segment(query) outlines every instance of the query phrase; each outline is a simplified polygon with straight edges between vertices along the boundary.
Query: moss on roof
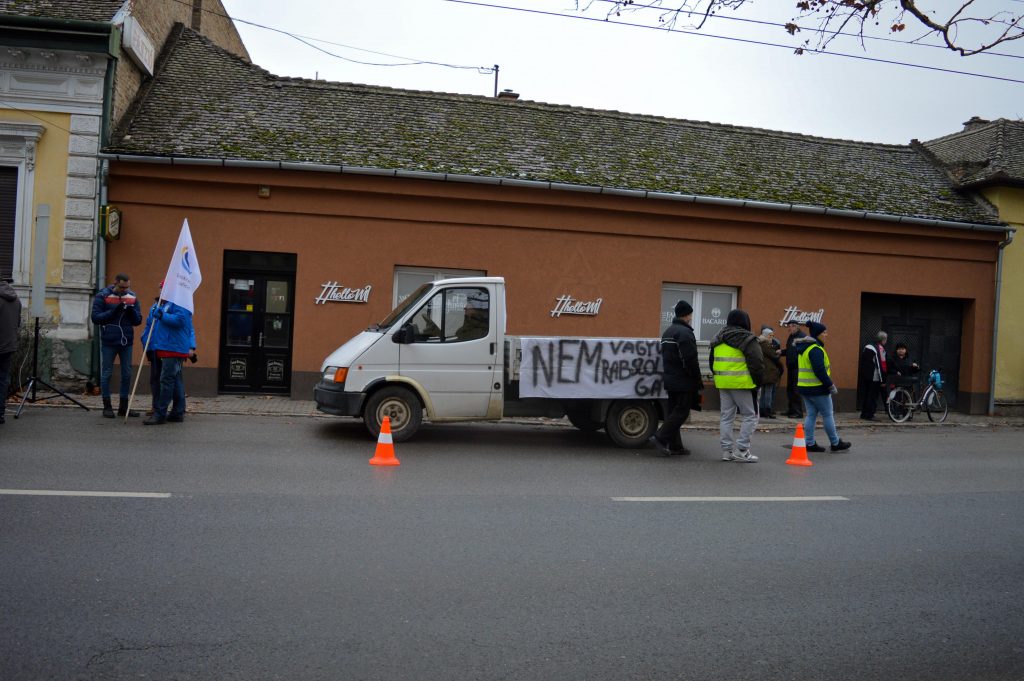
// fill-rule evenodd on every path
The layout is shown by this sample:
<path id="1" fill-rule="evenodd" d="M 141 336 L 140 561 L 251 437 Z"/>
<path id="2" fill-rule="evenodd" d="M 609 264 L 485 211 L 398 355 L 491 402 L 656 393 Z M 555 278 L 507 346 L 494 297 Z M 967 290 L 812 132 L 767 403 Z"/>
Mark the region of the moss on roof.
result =
<path id="1" fill-rule="evenodd" d="M 954 192 L 946 175 L 921 151 L 910 146 L 862 143 L 750 128 L 539 103 L 279 77 L 231 55 L 190 30 L 179 27 L 166 45 L 157 73 L 115 135 L 106 151 L 125 154 L 302 162 L 509 178 L 806 205 L 967 222 L 998 223 L 994 209 L 972 195 Z"/>

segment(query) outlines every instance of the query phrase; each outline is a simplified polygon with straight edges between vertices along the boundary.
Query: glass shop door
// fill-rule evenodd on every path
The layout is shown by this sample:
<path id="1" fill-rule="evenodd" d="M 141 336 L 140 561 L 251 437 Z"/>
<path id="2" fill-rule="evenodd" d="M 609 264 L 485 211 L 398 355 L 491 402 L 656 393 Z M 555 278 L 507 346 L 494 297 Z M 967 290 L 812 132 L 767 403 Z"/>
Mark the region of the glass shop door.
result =
<path id="1" fill-rule="evenodd" d="M 219 391 L 225 393 L 239 393 L 290 394 L 291 380 L 294 293 L 294 278 L 278 274 L 226 272 L 224 282 L 219 377 Z"/>

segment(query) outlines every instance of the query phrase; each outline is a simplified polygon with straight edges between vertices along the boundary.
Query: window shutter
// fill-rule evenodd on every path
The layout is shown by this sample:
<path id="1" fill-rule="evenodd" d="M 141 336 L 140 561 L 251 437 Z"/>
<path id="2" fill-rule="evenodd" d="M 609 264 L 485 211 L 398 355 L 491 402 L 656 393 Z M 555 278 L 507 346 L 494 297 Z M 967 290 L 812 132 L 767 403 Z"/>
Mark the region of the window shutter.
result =
<path id="1" fill-rule="evenodd" d="M 0 276 L 10 276 L 13 271 L 15 227 L 17 192 L 18 169 L 13 167 L 0 167 Z"/>

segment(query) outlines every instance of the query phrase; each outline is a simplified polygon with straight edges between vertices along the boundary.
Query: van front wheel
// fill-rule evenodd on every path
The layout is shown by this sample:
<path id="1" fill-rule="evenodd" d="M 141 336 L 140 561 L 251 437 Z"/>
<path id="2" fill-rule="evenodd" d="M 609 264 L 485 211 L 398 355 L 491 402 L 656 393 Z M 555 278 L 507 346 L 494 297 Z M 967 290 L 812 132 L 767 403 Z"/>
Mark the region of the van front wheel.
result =
<path id="1" fill-rule="evenodd" d="M 363 417 L 367 429 L 374 438 L 378 437 L 385 417 L 389 418 L 393 442 L 400 442 L 410 439 L 418 430 L 422 421 L 422 406 L 417 396 L 407 388 L 396 386 L 388 386 L 377 391 L 369 397 L 364 407 Z"/>
<path id="2" fill-rule="evenodd" d="M 610 439 L 618 446 L 624 448 L 640 448 L 645 446 L 652 435 L 656 432 L 658 424 L 658 412 L 653 402 L 641 400 L 619 400 L 612 403 L 608 411 L 605 423 L 605 430 Z"/>

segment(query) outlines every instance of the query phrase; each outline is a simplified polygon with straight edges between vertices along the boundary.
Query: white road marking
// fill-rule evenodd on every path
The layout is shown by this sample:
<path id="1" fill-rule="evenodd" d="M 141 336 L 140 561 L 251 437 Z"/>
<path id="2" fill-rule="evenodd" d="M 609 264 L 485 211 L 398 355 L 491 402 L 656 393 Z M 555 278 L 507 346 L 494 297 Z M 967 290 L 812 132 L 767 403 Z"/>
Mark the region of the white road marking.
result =
<path id="1" fill-rule="evenodd" d="M 52 496 L 87 497 L 139 498 L 145 498 L 162 499 L 171 498 L 172 494 L 168 493 L 146 492 L 117 492 L 95 491 L 51 490 L 34 490 L 0 489 L 0 495 Z"/>
<path id="2" fill-rule="evenodd" d="M 612 497 L 612 501 L 641 502 L 789 502 L 812 501 L 849 501 L 849 498 L 840 496 L 813 496 L 791 497 L 742 497 L 735 496 L 731 497 Z"/>

